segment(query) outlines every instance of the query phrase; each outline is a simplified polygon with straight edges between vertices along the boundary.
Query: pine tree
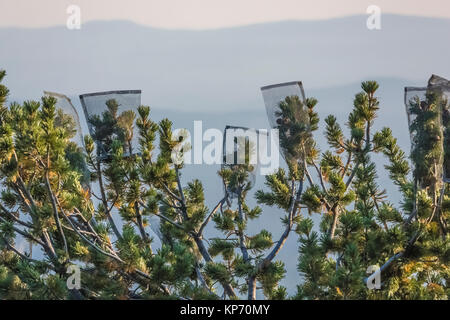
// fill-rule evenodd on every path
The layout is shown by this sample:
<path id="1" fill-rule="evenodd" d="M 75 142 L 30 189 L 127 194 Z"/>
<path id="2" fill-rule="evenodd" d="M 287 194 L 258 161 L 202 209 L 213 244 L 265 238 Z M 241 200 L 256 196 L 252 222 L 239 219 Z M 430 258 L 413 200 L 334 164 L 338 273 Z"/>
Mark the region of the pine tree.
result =
<path id="1" fill-rule="evenodd" d="M 442 172 L 448 147 L 444 142 L 448 133 L 448 108 L 438 95 L 428 94 L 425 101 L 411 101 L 411 107 L 417 115 L 413 128 L 417 141 L 411 156 L 414 170 L 410 173 L 410 164 L 388 128 L 372 133 L 379 106 L 375 93 L 379 84 L 364 81 L 361 93 L 357 94 L 347 124 L 350 133 L 347 138 L 334 116 L 327 117 L 325 134 L 330 148 L 321 153 L 314 139 L 320 119 L 315 111 L 317 100 L 309 98 L 304 101 L 295 96 L 285 98 L 276 114 L 282 152 L 288 166 L 266 177 L 266 189 L 255 192 L 258 204 L 277 207 L 283 210 L 281 235 L 277 240 L 264 228 L 252 234 L 247 227 L 249 221 L 259 219 L 263 213 L 259 206 L 250 207 L 253 165 L 248 161 L 252 143 L 244 140 L 245 158 L 243 163 L 224 166 L 218 173 L 218 183 L 224 186 L 224 195 L 219 195 L 213 208 L 207 208 L 203 185 L 200 180 L 183 181 L 183 164 L 171 157 L 184 142 L 184 138 L 175 139 L 170 120 L 164 119 L 158 123 L 151 120 L 149 106 L 140 106 L 136 113 L 127 111 L 120 113 L 117 101 L 108 100 L 105 113 L 88 119 L 94 134 L 85 137 L 83 147 L 70 141 L 75 135 L 73 119 L 56 109 L 56 99 L 49 97 L 6 106 L 8 89 L 0 83 L 0 182 L 2 189 L 0 200 L 0 299 L 255 299 L 258 288 L 267 299 L 287 299 L 287 290 L 279 284 L 285 275 L 285 265 L 277 257 L 289 236 L 295 233 L 299 236 L 299 270 L 302 276 L 295 299 L 446 299 L 448 295 L 448 275 L 449 243 L 447 230 L 450 208 L 450 191 L 438 173 Z M 388 161 L 385 168 L 403 196 L 398 207 L 387 201 L 385 192 L 377 183 L 377 167 L 371 157 L 375 152 L 385 155 Z M 381 266 L 382 290 L 368 290 L 366 269 L 373 264 Z M 81 270 L 81 288 L 68 289 L 69 268 L 74 265 Z M 161 247 L 156 247 L 150 232 L 150 216 L 161 220 L 156 235 L 160 237 Z M 205 230 L 210 223 L 219 235 L 207 240 Z M 30 243 L 34 252 L 19 249 L 23 242 Z M 311 214 L 321 214 L 321 223 L 315 226 Z M 36 258 L 36 250 L 41 250 L 41 258 Z M 0 81 L 6 76 L 2 70 Z"/>
<path id="2" fill-rule="evenodd" d="M 447 227 L 450 211 L 448 205 L 448 186 L 445 194 L 441 176 L 437 175 L 439 160 L 443 153 L 442 137 L 437 128 L 436 96 L 427 95 L 427 101 L 412 101 L 412 107 L 418 115 L 412 129 L 416 131 L 416 144 L 411 156 L 415 168 L 411 180 L 409 164 L 404 153 L 399 147 L 389 128 L 371 134 L 379 106 L 378 100 L 374 95 L 378 87 L 376 82 L 363 82 L 362 87 L 363 91 L 355 96 L 353 109 L 348 118 L 349 137 L 345 138 L 343 131 L 333 115 L 326 119 L 326 135 L 329 145 L 335 152 L 327 151 L 322 154 L 320 166 L 315 164 L 315 158 L 309 163 L 317 172 L 321 186 L 311 184 L 304 194 L 301 201 L 309 210 L 323 215 L 319 230 L 315 230 L 311 218 L 301 219 L 297 228 L 300 239 L 298 268 L 305 280 L 298 288 L 297 298 L 302 299 L 448 299 L 448 282 L 449 242 Z M 376 184 L 377 169 L 370 156 L 376 153 L 383 153 L 390 163 L 384 167 L 404 197 L 399 208 L 386 200 L 385 192 Z M 380 266 L 381 290 L 370 290 L 361 279 L 367 279 L 366 269 L 374 264 Z"/>

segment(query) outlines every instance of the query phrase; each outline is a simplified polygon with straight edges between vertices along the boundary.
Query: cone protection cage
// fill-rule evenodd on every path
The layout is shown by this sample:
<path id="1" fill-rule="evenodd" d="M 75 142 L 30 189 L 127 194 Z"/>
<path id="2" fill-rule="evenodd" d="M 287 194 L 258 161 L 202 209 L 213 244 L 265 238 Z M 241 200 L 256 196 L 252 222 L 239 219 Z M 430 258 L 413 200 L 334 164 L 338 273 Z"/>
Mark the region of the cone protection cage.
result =
<path id="1" fill-rule="evenodd" d="M 75 129 L 74 136 L 70 139 L 80 147 L 84 146 L 83 137 L 83 132 L 81 124 L 81 119 L 79 114 L 77 110 L 73 105 L 70 99 L 66 95 L 54 92 L 44 91 L 44 95 L 54 97 L 57 101 L 55 106 L 57 110 L 61 110 L 64 114 L 70 116 L 73 121 L 74 127 L 74 131 Z M 81 114 L 82 118 L 85 115 Z"/>
<path id="2" fill-rule="evenodd" d="M 56 99 L 55 107 L 57 112 L 62 111 L 65 116 L 69 116 L 72 121 L 71 125 L 73 125 L 73 135 L 69 140 L 74 143 L 79 148 L 78 152 L 81 152 L 82 148 L 84 148 L 84 135 L 88 133 L 82 128 L 85 128 L 85 117 L 83 112 L 81 109 L 77 109 L 66 95 L 54 92 L 44 91 L 44 95 L 52 97 Z M 89 175 L 89 171 L 83 157 L 83 161 L 77 160 L 77 168 L 82 175 L 82 179 L 81 182 L 86 186 L 90 185 Z M 72 152 L 66 149 L 66 156 Z M 63 122 L 58 125 L 67 125 Z"/>
<path id="3" fill-rule="evenodd" d="M 269 123 L 272 128 L 278 128 L 277 118 L 279 117 L 275 114 L 280 111 L 279 106 L 280 102 L 284 101 L 286 97 L 291 96 L 298 96 L 303 103 L 305 100 L 305 95 L 303 87 L 302 82 L 298 81 L 289 82 L 271 85 L 265 86 L 261 88 Z"/>
<path id="4" fill-rule="evenodd" d="M 434 140 L 442 146 L 443 152 L 439 153 L 442 155 L 434 160 L 435 174 L 437 179 L 450 183 L 450 117 L 449 113 L 450 81 L 436 75 L 432 75 L 426 87 L 405 87 L 404 103 L 405 103 L 411 142 L 411 154 L 417 153 L 421 153 L 421 144 L 428 144 L 430 140 Z M 430 121 L 435 122 L 425 130 L 423 123 L 424 119 L 419 118 L 426 112 L 434 109 L 435 114 Z M 424 132 L 426 130 L 434 130 L 431 132 Z"/>
<path id="5" fill-rule="evenodd" d="M 83 94 L 79 96 L 84 111 L 87 118 L 87 121 L 90 134 L 95 138 L 97 128 L 92 123 L 92 119 L 97 118 L 102 118 L 103 114 L 109 110 L 107 104 L 108 101 L 115 100 L 118 106 L 116 116 L 119 120 L 119 124 L 121 117 L 126 118 L 125 115 L 127 115 L 128 120 L 132 122 L 131 129 L 128 133 L 131 137 L 130 143 L 124 144 L 124 156 L 127 156 L 131 154 L 137 154 L 139 150 L 138 130 L 135 123 L 138 113 L 137 109 L 141 104 L 141 90 L 122 90 L 118 91 L 112 91 Z M 103 142 L 94 138 L 97 146 L 97 154 L 103 159 L 108 158 L 108 153 Z"/>
<path id="6" fill-rule="evenodd" d="M 257 146 L 258 148 L 258 138 L 267 139 L 269 133 L 265 130 L 258 130 L 251 128 L 227 125 L 224 130 L 222 155 L 223 155 L 222 169 L 231 169 L 240 164 L 249 163 L 254 168 L 249 174 L 248 179 L 250 186 L 254 186 L 256 179 L 256 174 L 260 167 Z M 237 191 L 230 188 L 226 190 L 229 196 L 231 200 L 237 196 Z"/>
<path id="7" fill-rule="evenodd" d="M 293 150 L 290 140 L 292 133 L 289 127 L 288 121 L 294 121 L 298 124 L 301 124 L 303 128 L 303 135 L 306 136 L 311 134 L 310 127 L 310 121 L 308 113 L 306 110 L 306 99 L 304 89 L 301 81 L 296 81 L 292 82 L 289 82 L 265 86 L 261 88 L 261 90 L 264 101 L 268 119 L 270 126 L 274 129 L 279 129 L 280 143 L 280 147 L 282 151 L 282 155 L 285 160 L 289 162 L 292 160 L 296 161 L 304 157 L 304 154 L 308 151 L 303 149 L 303 155 L 299 155 L 298 150 Z M 283 118 L 280 106 L 283 104 L 288 106 L 290 103 L 294 110 L 291 110 L 293 118 L 291 119 Z M 312 146 L 305 146 L 306 149 L 310 148 Z"/>

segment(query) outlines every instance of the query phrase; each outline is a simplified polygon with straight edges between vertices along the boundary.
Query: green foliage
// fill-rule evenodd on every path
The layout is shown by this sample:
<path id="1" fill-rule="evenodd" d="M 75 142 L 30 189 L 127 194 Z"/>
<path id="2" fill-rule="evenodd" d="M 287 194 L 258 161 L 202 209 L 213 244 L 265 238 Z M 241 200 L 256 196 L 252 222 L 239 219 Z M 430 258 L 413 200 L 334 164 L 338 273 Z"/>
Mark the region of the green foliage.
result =
<path id="1" fill-rule="evenodd" d="M 70 141 L 76 133 L 73 119 L 55 108 L 56 100 L 50 97 L 5 106 L 8 89 L 0 83 L 0 177 L 2 189 L 0 197 L 0 299 L 255 299 L 258 293 L 269 299 L 288 299 L 287 289 L 281 285 L 286 273 L 284 262 L 276 259 L 291 233 L 298 235 L 298 270 L 300 274 L 296 299 L 448 299 L 450 246 L 447 227 L 449 223 L 450 191 L 437 174 L 445 170 L 448 132 L 448 110 L 439 96 L 430 92 L 424 101 L 412 100 L 411 107 L 416 116 L 413 126 L 416 138 L 411 157 L 413 169 L 388 127 L 373 133 L 373 125 L 380 107 L 376 96 L 377 82 L 362 82 L 362 92 L 357 94 L 344 131 L 334 116 L 325 118 L 325 135 L 329 147 L 321 154 L 313 136 L 319 127 L 316 99 L 291 96 L 282 101 L 276 114 L 281 146 L 288 167 L 266 176 L 265 189 L 254 192 L 258 205 L 250 206 L 251 174 L 254 169 L 246 152 L 243 164 L 228 165 L 218 172 L 226 194 L 217 198 L 213 208 L 208 208 L 203 184 L 197 179 L 183 183 L 182 163 L 174 163 L 173 152 L 178 150 L 185 138 L 174 139 L 171 122 L 166 118 L 157 123 L 151 120 L 150 107 L 140 106 L 136 113 L 126 110 L 120 113 L 117 101 L 108 100 L 104 114 L 88 119 L 95 133 L 84 138 L 84 147 Z M 371 157 L 377 152 L 388 160 L 384 167 L 402 195 L 402 202 L 397 206 L 389 201 L 377 182 L 380 168 Z M 264 228 L 248 229 L 264 214 L 273 214 L 263 206 L 281 208 L 282 231 L 271 233 Z M 381 290 L 370 291 L 366 286 L 367 268 L 373 265 L 383 266 Z M 82 288 L 69 290 L 67 268 L 73 265 L 80 266 Z M 37 261 L 34 252 L 18 249 L 26 246 L 42 251 L 43 257 Z M 440 118 L 447 125 L 443 131 L 434 125 Z M 139 140 L 139 150 L 132 150 L 131 140 Z M 254 148 L 245 139 L 240 147 Z M 214 238 L 208 238 L 211 226 L 216 233 Z M 6 73 L 0 70 L 0 82 Z M 160 224 L 151 225 L 156 218 Z"/>
<path id="2" fill-rule="evenodd" d="M 315 166 L 321 185 L 312 184 L 302 195 L 301 201 L 310 212 L 316 212 L 323 215 L 319 228 L 320 232 L 314 230 L 312 220 L 302 219 L 297 225 L 296 231 L 300 236 L 299 260 L 298 269 L 304 279 L 298 290 L 296 298 L 301 299 L 447 299 L 448 261 L 442 249 L 448 247 L 449 240 L 446 227 L 450 212 L 445 205 L 445 194 L 449 193 L 448 184 L 444 190 L 437 174 L 439 161 L 442 157 L 442 145 L 438 138 L 439 132 L 435 126 L 438 114 L 435 110 L 437 96 L 428 94 L 425 103 L 415 100 L 411 102 L 413 110 L 417 116 L 412 129 L 417 131 L 411 159 L 414 164 L 414 177 L 424 189 L 417 190 L 410 176 L 410 165 L 389 128 L 373 133 L 371 132 L 380 105 L 374 95 L 379 85 L 374 82 L 364 82 L 362 86 L 363 91 L 355 96 L 353 110 L 349 116 L 347 125 L 350 132 L 350 138 L 346 139 L 342 130 L 334 116 L 327 117 L 325 133 L 328 143 L 337 153 L 326 151 L 322 156 L 319 167 Z M 377 167 L 370 157 L 375 153 L 383 153 L 389 162 L 384 166 L 394 184 L 398 186 L 403 198 L 400 208 L 387 201 L 385 192 L 377 183 Z M 380 290 L 369 290 L 361 279 L 366 279 L 366 269 L 372 265 L 384 266 L 381 274 L 382 286 Z M 441 201 L 437 196 L 438 189 L 443 191 Z M 417 276 L 420 269 L 428 276 Z"/>

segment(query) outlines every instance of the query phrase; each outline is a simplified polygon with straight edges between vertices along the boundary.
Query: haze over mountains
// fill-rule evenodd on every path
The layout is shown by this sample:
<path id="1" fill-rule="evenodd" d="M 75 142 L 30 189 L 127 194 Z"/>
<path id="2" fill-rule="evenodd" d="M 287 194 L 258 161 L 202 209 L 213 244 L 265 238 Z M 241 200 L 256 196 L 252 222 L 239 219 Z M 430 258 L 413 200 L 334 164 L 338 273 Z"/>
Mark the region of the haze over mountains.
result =
<path id="1" fill-rule="evenodd" d="M 204 31 L 166 30 L 151 28 L 124 21 L 94 22 L 83 24 L 81 30 L 67 30 L 65 26 L 39 29 L 0 28 L 0 69 L 6 69 L 8 74 L 5 83 L 11 91 L 9 101 L 39 98 L 45 90 L 63 93 L 71 97 L 76 106 L 80 105 L 78 95 L 83 93 L 121 89 L 142 89 L 142 103 L 151 106 L 155 120 L 167 117 L 173 121 L 175 127 L 192 128 L 193 120 L 203 120 L 204 129 L 211 127 L 222 129 L 228 124 L 259 128 L 268 128 L 260 87 L 264 85 L 295 80 L 302 80 L 307 96 L 315 96 L 319 101 L 317 109 L 322 120 L 329 114 L 335 114 L 343 125 L 351 108 L 354 94 L 360 91 L 359 81 L 372 79 L 380 82 L 379 96 L 381 103 L 380 117 L 375 128 L 390 126 L 404 150 L 409 151 L 409 139 L 403 101 L 403 87 L 413 85 L 424 86 L 432 73 L 450 78 L 450 19 L 437 19 L 391 15 L 382 15 L 382 30 L 372 32 L 366 28 L 366 16 L 357 16 L 321 21 L 292 21 Z M 218 166 L 192 166 L 186 168 L 184 181 L 197 176 L 205 182 L 207 199 L 210 207 L 219 199 L 222 189 L 214 174 Z M 292 294 L 299 280 L 296 265 L 297 250 L 296 237 L 292 235 L 279 258 L 287 261 L 288 275 L 284 282 Z M 281 232 L 280 211 L 266 207 L 262 222 L 277 238 Z M 391 200 L 398 200 L 395 189 L 384 174 L 380 174 L 380 184 L 388 189 Z M 317 137 L 322 150 L 326 148 L 322 133 Z M 262 187 L 263 178 L 258 178 L 255 189 Z"/>
<path id="2" fill-rule="evenodd" d="M 450 19 L 437 19 L 388 15 L 382 15 L 381 30 L 370 31 L 366 27 L 366 16 L 358 16 L 322 21 L 292 21 L 204 31 L 164 30 L 147 27 L 124 21 L 83 23 L 81 30 L 68 30 L 65 26 L 39 29 L 0 28 L 0 59 L 2 67 L 8 70 L 7 83 L 11 89 L 13 97 L 38 97 L 44 88 L 65 93 L 69 95 L 118 88 L 143 88 L 144 102 L 156 107 L 180 110 L 187 109 L 207 111 L 258 109 L 261 102 L 259 87 L 268 84 L 293 80 L 302 80 L 307 90 L 314 88 L 324 88 L 350 84 L 368 78 L 392 78 L 412 80 L 418 83 L 424 83 L 431 73 L 450 75 L 450 64 L 448 60 Z"/>

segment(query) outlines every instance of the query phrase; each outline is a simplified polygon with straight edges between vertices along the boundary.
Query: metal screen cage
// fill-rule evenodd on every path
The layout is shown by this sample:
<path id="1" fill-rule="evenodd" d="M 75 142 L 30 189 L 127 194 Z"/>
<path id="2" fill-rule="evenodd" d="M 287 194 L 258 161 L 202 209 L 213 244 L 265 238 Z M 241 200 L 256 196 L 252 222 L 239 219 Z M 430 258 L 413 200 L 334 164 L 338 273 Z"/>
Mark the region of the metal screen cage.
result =
<path id="1" fill-rule="evenodd" d="M 69 115 L 73 121 L 74 129 L 76 131 L 71 139 L 76 144 L 81 147 L 84 145 L 83 135 L 84 135 L 81 125 L 81 121 L 79 114 L 77 110 L 73 105 L 70 99 L 66 95 L 54 92 L 44 91 L 44 95 L 54 97 L 57 101 L 55 106 L 57 110 L 61 110 L 65 115 Z"/>
<path id="2" fill-rule="evenodd" d="M 244 127 L 227 125 L 224 130 L 222 156 L 223 156 L 222 169 L 232 169 L 241 164 L 249 163 L 253 167 L 251 172 L 249 172 L 248 180 L 250 184 L 252 188 L 256 181 L 256 175 L 260 167 L 260 163 L 258 155 L 258 140 L 262 135 L 266 140 L 268 137 L 268 132 L 265 130 L 260 130 Z M 230 187 L 226 190 L 231 199 L 237 197 L 237 192 Z"/>
<path id="3" fill-rule="evenodd" d="M 261 90 L 264 102 L 269 123 L 272 128 L 276 129 L 280 129 L 279 133 L 280 137 L 280 146 L 282 151 L 282 155 L 285 160 L 289 162 L 295 152 L 291 149 L 292 145 L 289 141 L 290 133 L 290 129 L 282 125 L 286 119 L 282 119 L 280 115 L 281 111 L 280 107 L 282 103 L 288 103 L 288 98 L 290 98 L 290 103 L 296 103 L 299 108 L 295 111 L 296 115 L 296 120 L 304 125 L 306 129 L 305 132 L 310 132 L 309 126 L 310 122 L 308 113 L 306 110 L 306 98 L 303 86 L 301 81 L 295 81 L 291 82 L 288 82 L 261 87 Z M 292 98 L 298 98 L 298 100 L 293 100 Z"/>
<path id="4" fill-rule="evenodd" d="M 96 128 L 92 125 L 91 121 L 95 116 L 102 117 L 103 113 L 108 111 L 108 108 L 106 104 L 108 100 L 114 99 L 118 104 L 117 116 L 119 116 L 131 110 L 134 114 L 134 118 L 132 126 L 132 138 L 129 146 L 124 146 L 124 156 L 128 156 L 134 154 L 138 154 L 139 148 L 138 130 L 136 126 L 136 117 L 138 114 L 137 110 L 141 103 L 141 90 L 119 90 L 117 91 L 111 91 L 83 94 L 79 96 L 83 109 L 87 118 L 87 121 L 90 134 L 94 137 L 96 133 Z M 97 153 L 102 160 L 107 159 L 109 156 L 104 144 L 100 141 L 96 141 Z"/>
<path id="5" fill-rule="evenodd" d="M 419 113 L 428 109 L 433 101 L 429 100 L 433 98 L 437 114 L 435 121 L 435 127 L 439 129 L 439 138 L 443 138 L 442 144 L 444 153 L 441 158 L 438 159 L 436 164 L 438 172 L 435 173 L 442 177 L 444 182 L 450 182 L 450 113 L 449 108 L 450 86 L 450 81 L 436 75 L 432 75 L 428 82 L 428 87 L 405 87 L 404 101 L 407 115 L 411 142 L 411 151 L 415 150 L 419 143 L 423 142 L 418 135 L 418 127 L 417 118 Z"/>
<path id="6" fill-rule="evenodd" d="M 61 125 L 68 125 L 72 126 L 73 135 L 70 139 L 79 149 L 84 148 L 84 135 L 88 133 L 83 130 L 82 120 L 84 122 L 85 117 L 82 111 L 77 109 L 72 103 L 70 99 L 66 95 L 54 92 L 44 91 L 44 95 L 56 98 L 56 102 L 55 106 L 57 111 L 57 120 L 54 124 Z M 90 186 L 90 174 L 83 156 L 82 160 L 75 161 L 77 168 L 82 175 L 81 180 L 82 184 L 86 186 Z M 66 123 L 68 119 L 58 119 L 60 116 L 59 111 L 63 112 L 64 116 L 70 116 L 71 120 L 70 124 Z M 66 149 L 66 156 L 73 151 L 79 152 L 80 150 Z M 69 155 L 69 159 L 73 157 Z"/>
<path id="7" fill-rule="evenodd" d="M 305 102 L 305 95 L 302 83 L 301 81 L 292 81 L 294 82 L 289 82 L 271 85 L 261 87 L 264 102 L 269 123 L 272 128 L 277 128 L 278 126 L 277 120 L 278 118 L 277 114 L 280 110 L 279 104 L 284 101 L 286 97 L 291 96 L 298 96 L 302 102 Z"/>
<path id="8" fill-rule="evenodd" d="M 444 182 L 450 183 L 450 81 L 446 79 L 436 75 L 432 75 L 428 82 L 428 86 L 432 88 L 436 92 L 440 95 L 441 107 L 441 120 L 443 131 L 443 145 L 444 153 L 443 174 Z"/>

